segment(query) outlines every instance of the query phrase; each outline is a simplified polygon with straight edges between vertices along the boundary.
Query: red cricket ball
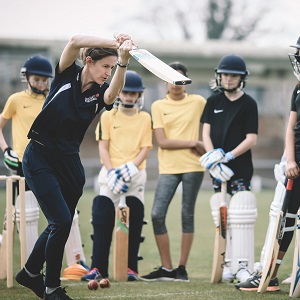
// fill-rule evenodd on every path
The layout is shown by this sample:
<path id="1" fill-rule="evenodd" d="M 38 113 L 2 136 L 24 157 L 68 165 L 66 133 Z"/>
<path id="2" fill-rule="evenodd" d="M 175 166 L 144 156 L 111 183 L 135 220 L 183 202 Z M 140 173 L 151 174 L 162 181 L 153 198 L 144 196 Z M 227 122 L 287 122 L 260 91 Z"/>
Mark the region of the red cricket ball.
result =
<path id="1" fill-rule="evenodd" d="M 109 288 L 110 286 L 110 282 L 108 278 L 105 278 L 101 280 L 99 284 L 101 288 Z"/>
<path id="2" fill-rule="evenodd" d="M 98 282 L 95 280 L 90 280 L 88 283 L 88 289 L 93 290 L 97 290 L 99 286 Z"/>

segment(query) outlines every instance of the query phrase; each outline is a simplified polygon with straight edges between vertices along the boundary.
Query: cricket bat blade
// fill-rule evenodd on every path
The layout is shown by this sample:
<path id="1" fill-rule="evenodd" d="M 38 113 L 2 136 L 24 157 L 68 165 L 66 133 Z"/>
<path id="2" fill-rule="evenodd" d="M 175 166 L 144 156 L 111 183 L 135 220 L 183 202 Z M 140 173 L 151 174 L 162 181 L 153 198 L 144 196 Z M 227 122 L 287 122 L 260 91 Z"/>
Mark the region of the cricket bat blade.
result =
<path id="1" fill-rule="evenodd" d="M 120 203 L 116 208 L 115 233 L 114 244 L 114 280 L 119 281 L 127 281 L 128 259 L 128 246 L 129 224 L 129 209 L 126 203 L 125 197 L 123 194 L 120 199 Z"/>
<path id="2" fill-rule="evenodd" d="M 176 85 L 184 85 L 191 84 L 192 80 L 171 67 L 158 58 L 148 51 L 143 49 L 136 47 L 129 51 L 131 56 L 153 74 L 159 78 L 169 83 Z M 116 40 L 118 39 L 119 33 L 115 32 L 113 35 Z"/>
<path id="3" fill-rule="evenodd" d="M 267 290 L 274 270 L 276 265 L 277 257 L 279 252 L 280 246 L 284 231 L 286 215 L 287 210 L 291 195 L 293 184 L 293 180 L 289 179 L 286 186 L 286 191 L 284 200 L 280 211 L 277 216 L 275 228 L 271 241 L 270 247 L 271 251 L 269 252 L 264 266 L 262 272 L 260 283 L 257 292 L 259 293 L 263 293 Z"/>
<path id="4" fill-rule="evenodd" d="M 148 51 L 144 49 L 137 48 L 130 51 L 129 52 L 134 59 L 135 59 L 142 65 L 152 73 L 159 78 L 165 81 L 175 85 L 184 85 L 191 84 L 192 80 L 177 71 L 168 65 Z"/>
<path id="5" fill-rule="evenodd" d="M 227 209 L 226 200 L 227 186 L 227 182 L 223 182 L 221 190 L 221 197 L 219 210 L 218 225 L 216 228 L 214 247 L 213 263 L 212 270 L 211 279 L 211 283 L 220 283 L 222 280 L 223 270 L 225 262 L 226 243 L 227 223 Z M 214 197 L 218 196 L 220 194 L 215 194 Z"/>

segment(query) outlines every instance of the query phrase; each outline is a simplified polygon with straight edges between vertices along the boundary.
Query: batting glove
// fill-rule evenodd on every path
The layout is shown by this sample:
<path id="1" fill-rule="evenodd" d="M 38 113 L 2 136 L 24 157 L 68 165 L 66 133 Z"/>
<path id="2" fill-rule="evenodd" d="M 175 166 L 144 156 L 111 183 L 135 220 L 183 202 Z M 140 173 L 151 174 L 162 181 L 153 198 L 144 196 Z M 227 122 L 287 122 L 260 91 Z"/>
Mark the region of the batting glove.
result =
<path id="1" fill-rule="evenodd" d="M 126 182 L 129 182 L 132 178 L 135 175 L 139 172 L 137 167 L 136 166 L 133 162 L 129 162 L 127 163 L 122 165 L 115 170 L 115 173 Z"/>
<path id="2" fill-rule="evenodd" d="M 274 169 L 274 176 L 277 182 L 281 182 L 281 183 L 285 184 L 286 178 L 285 173 L 286 165 L 286 161 L 282 161 L 278 164 L 275 164 Z"/>
<path id="3" fill-rule="evenodd" d="M 234 173 L 230 168 L 225 165 L 221 163 L 219 163 L 209 170 L 209 171 L 212 177 L 220 183 L 228 181 L 234 174 Z"/>
<path id="4" fill-rule="evenodd" d="M 110 172 L 108 172 L 106 180 L 107 185 L 111 191 L 115 194 L 122 194 L 127 192 L 129 186 L 116 174 L 115 170 L 110 170 Z"/>
<path id="5" fill-rule="evenodd" d="M 227 152 L 224 157 L 220 160 L 220 162 L 224 162 L 227 163 L 235 158 L 233 154 L 231 153 L 233 152 Z"/>
<path id="6" fill-rule="evenodd" d="M 220 148 L 216 148 L 218 149 L 214 149 L 206 153 L 200 157 L 199 161 L 203 167 L 204 167 L 207 169 L 211 169 L 225 157 L 225 152 Z"/>
<path id="7" fill-rule="evenodd" d="M 4 163 L 5 167 L 9 170 L 16 171 L 18 170 L 19 164 L 18 154 L 11 149 L 13 148 L 7 147 L 4 151 Z"/>

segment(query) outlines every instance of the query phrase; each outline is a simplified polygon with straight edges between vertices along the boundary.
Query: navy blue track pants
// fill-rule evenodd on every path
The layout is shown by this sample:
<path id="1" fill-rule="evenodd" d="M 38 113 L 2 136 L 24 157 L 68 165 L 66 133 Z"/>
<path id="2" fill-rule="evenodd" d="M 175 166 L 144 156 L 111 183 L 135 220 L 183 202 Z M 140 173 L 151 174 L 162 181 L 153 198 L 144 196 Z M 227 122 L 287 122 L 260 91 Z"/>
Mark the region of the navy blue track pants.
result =
<path id="1" fill-rule="evenodd" d="M 40 273 L 46 262 L 45 283 L 45 287 L 55 287 L 60 286 L 60 280 L 63 256 L 65 244 L 68 238 L 76 206 L 82 194 L 85 181 L 84 170 L 78 153 L 69 155 L 56 152 L 41 145 L 36 142 L 31 141 L 26 148 L 23 159 L 23 171 L 28 185 L 36 197 L 39 204 L 49 224 L 38 239 L 25 265 L 28 271 L 34 274 Z"/>

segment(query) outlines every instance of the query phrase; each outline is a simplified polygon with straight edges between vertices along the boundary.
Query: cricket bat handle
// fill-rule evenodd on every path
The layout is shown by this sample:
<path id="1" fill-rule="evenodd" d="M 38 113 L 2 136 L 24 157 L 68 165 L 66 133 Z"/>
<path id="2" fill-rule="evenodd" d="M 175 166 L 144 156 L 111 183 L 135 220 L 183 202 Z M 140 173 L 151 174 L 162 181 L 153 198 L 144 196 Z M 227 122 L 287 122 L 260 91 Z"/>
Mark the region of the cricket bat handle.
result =
<path id="1" fill-rule="evenodd" d="M 226 205 L 226 201 L 227 187 L 227 181 L 223 182 L 222 181 L 221 188 L 221 192 L 222 196 L 220 205 L 224 205 L 224 206 Z"/>
<path id="2" fill-rule="evenodd" d="M 123 207 L 127 207 L 126 200 L 126 196 L 125 195 L 121 195 L 120 197 L 120 201 L 118 206 L 121 208 Z"/>

